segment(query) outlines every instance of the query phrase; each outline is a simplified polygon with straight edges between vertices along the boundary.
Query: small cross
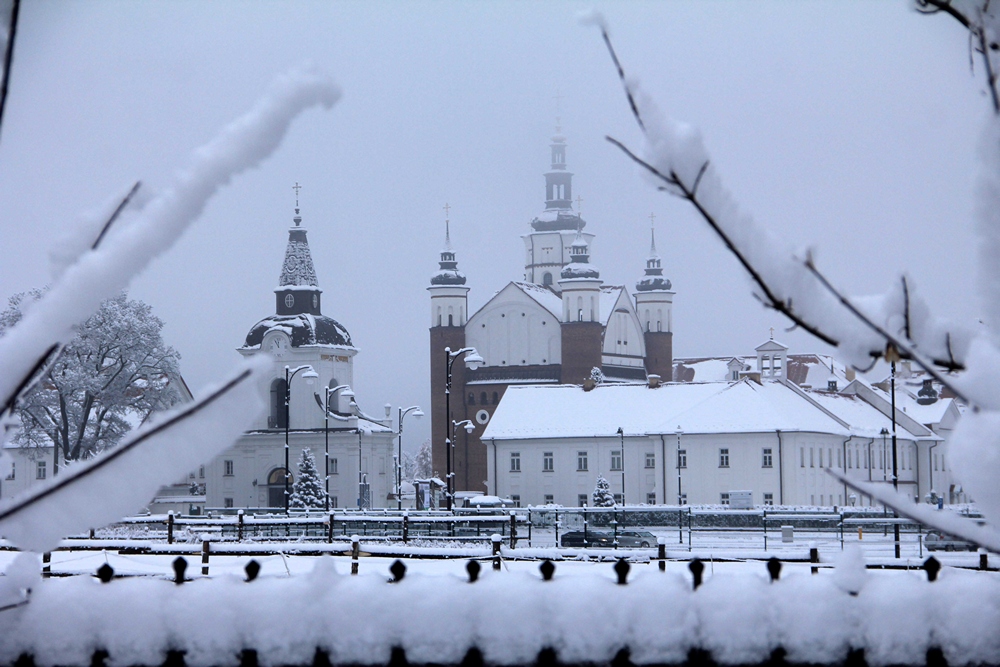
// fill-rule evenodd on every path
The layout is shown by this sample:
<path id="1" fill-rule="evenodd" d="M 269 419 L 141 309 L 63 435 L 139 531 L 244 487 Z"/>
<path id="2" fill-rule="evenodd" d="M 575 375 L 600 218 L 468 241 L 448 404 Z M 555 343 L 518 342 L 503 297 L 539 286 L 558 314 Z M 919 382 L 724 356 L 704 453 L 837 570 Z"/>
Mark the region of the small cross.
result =
<path id="1" fill-rule="evenodd" d="M 581 214 L 582 210 L 581 203 L 582 205 L 582 197 L 578 195 L 576 199 L 578 215 Z"/>
<path id="2" fill-rule="evenodd" d="M 448 219 L 450 212 L 450 204 L 446 203 L 443 208 L 445 210 L 446 214 L 446 220 Z"/>
<path id="3" fill-rule="evenodd" d="M 650 216 L 649 217 L 651 221 L 651 227 L 655 226 L 655 214 L 651 212 Z"/>
<path id="4" fill-rule="evenodd" d="M 292 189 L 295 191 L 296 201 L 296 207 L 300 206 L 299 205 L 298 199 L 299 191 L 300 191 L 302 186 L 301 186 L 296 182 Z"/>
<path id="5" fill-rule="evenodd" d="M 773 340 L 774 328 L 772 327 L 770 327 L 770 340 Z"/>

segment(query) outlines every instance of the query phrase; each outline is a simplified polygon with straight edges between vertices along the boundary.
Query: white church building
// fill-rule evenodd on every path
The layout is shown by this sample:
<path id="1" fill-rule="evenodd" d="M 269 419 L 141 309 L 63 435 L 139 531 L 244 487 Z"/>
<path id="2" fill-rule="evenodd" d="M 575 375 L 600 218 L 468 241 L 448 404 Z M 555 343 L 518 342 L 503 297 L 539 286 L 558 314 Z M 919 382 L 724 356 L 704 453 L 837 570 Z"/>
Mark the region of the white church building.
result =
<path id="1" fill-rule="evenodd" d="M 253 326 L 238 351 L 244 358 L 264 354 L 271 358 L 271 367 L 259 389 L 268 396 L 269 410 L 232 446 L 211 462 L 204 470 L 206 508 L 269 508 L 284 512 L 287 492 L 294 484 L 299 457 L 304 447 L 313 451 L 321 477 L 325 467 L 331 508 L 395 506 L 394 432 L 388 408 L 383 415 L 370 416 L 361 411 L 351 389 L 354 377 L 353 361 L 358 352 L 346 328 L 321 312 L 322 297 L 297 202 L 275 298 L 275 312 Z"/>

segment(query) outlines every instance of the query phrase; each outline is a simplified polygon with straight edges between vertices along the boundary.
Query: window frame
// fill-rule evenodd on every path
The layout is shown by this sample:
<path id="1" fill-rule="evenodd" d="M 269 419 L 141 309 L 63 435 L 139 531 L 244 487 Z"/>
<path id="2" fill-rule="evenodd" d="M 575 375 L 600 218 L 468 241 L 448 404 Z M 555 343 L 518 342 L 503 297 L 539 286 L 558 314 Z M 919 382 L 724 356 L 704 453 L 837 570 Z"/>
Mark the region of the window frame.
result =
<path id="1" fill-rule="evenodd" d="M 730 468 L 730 458 L 729 447 L 719 448 L 719 468 Z"/>
<path id="2" fill-rule="evenodd" d="M 510 452 L 510 458 L 509 456 L 510 463 L 509 472 L 521 472 L 521 459 L 520 452 L 518 451 L 516 452 Z"/>

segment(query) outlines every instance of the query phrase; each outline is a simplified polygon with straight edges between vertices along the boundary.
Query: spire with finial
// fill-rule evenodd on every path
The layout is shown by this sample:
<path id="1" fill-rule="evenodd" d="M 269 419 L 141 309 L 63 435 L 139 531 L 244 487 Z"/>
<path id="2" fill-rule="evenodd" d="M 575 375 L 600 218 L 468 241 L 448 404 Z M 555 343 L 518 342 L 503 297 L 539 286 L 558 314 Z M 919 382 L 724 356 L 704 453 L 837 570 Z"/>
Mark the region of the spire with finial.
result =
<path id="1" fill-rule="evenodd" d="M 289 234 L 284 261 L 279 279 L 279 287 L 293 286 L 300 287 L 306 286 L 317 287 L 318 283 L 307 239 L 306 229 L 300 226 L 302 221 L 299 205 L 298 194 L 301 187 L 297 182 L 293 187 L 295 191 L 295 214 L 293 218 L 294 226 L 289 229 Z"/>
<path id="2" fill-rule="evenodd" d="M 646 262 L 645 277 L 636 283 L 636 290 L 642 292 L 657 290 L 670 290 L 672 286 L 670 281 L 663 277 L 663 271 L 661 263 L 661 259 L 657 253 L 655 242 L 655 214 L 651 212 L 650 217 L 651 223 L 651 240 L 650 253 Z"/>
<path id="3" fill-rule="evenodd" d="M 466 281 L 466 277 L 457 270 L 457 263 L 456 256 L 452 248 L 450 237 L 450 205 L 446 203 L 443 208 L 446 214 L 446 230 L 444 247 L 440 254 L 439 271 L 431 277 L 431 285 L 464 285 Z"/>

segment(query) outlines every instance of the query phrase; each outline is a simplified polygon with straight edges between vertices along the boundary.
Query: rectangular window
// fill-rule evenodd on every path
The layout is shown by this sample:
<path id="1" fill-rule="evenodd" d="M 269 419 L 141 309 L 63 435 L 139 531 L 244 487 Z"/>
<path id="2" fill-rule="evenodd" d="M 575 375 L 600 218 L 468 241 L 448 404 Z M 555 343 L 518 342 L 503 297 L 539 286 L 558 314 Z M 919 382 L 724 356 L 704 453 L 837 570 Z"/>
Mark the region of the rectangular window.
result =
<path id="1" fill-rule="evenodd" d="M 578 505 L 579 507 L 583 507 L 587 506 L 587 501 L 588 497 L 587 494 L 579 494 L 578 497 Z"/>
<path id="2" fill-rule="evenodd" d="M 730 504 L 730 494 L 727 492 L 720 494 L 720 504 L 727 506 Z"/>
<path id="3" fill-rule="evenodd" d="M 645 468 L 650 469 L 655 468 L 655 454 L 652 452 L 647 452 L 645 455 Z"/>
<path id="4" fill-rule="evenodd" d="M 16 470 L 15 461 L 11 461 L 10 470 L 6 478 L 8 480 L 14 480 L 16 477 Z"/>
<path id="5" fill-rule="evenodd" d="M 822 450 L 820 447 L 818 450 L 818 466 L 819 468 L 823 468 L 823 459 Z"/>
<path id="6" fill-rule="evenodd" d="M 549 505 L 554 504 L 554 496 L 551 494 L 545 494 L 544 497 L 544 503 L 545 505 Z"/>
<path id="7" fill-rule="evenodd" d="M 577 471 L 588 471 L 588 453 L 585 451 L 578 451 L 578 464 Z"/>
<path id="8" fill-rule="evenodd" d="M 815 463 L 814 454 L 814 448 L 811 447 L 809 451 L 809 461 L 810 467 L 814 467 L 814 461 Z"/>
<path id="9" fill-rule="evenodd" d="M 611 462 L 610 471 L 620 471 L 623 469 L 622 454 L 621 450 L 615 450 L 611 452 Z"/>
<path id="10" fill-rule="evenodd" d="M 655 492 L 648 492 L 647 495 L 646 503 L 649 505 L 655 505 L 656 503 L 656 496 Z"/>
<path id="11" fill-rule="evenodd" d="M 828 449 L 828 453 L 827 464 L 828 467 L 833 467 L 833 449 L 831 448 L 832 449 Z"/>
<path id="12" fill-rule="evenodd" d="M 234 476 L 234 464 L 233 460 L 224 460 L 224 476 Z"/>
<path id="13" fill-rule="evenodd" d="M 678 459 L 677 464 L 678 468 L 687 468 L 687 457 L 685 449 L 679 449 L 677 453 Z"/>
<path id="14" fill-rule="evenodd" d="M 201 465 L 199 468 L 198 476 L 201 480 L 205 478 L 205 466 Z"/>
<path id="15" fill-rule="evenodd" d="M 520 508 L 521 506 L 521 499 L 519 494 L 512 494 L 511 497 L 512 503 L 513 501 L 514 507 Z"/>
<path id="16" fill-rule="evenodd" d="M 225 497 L 227 498 L 224 498 L 224 507 L 227 508 L 233 508 L 234 506 L 233 502 L 234 504 L 233 498 L 229 497 Z"/>
<path id="17" fill-rule="evenodd" d="M 719 453 L 719 468 L 729 468 L 729 448 L 720 448 Z"/>
<path id="18" fill-rule="evenodd" d="M 848 450 L 846 458 L 847 468 L 852 468 L 852 462 L 849 451 Z"/>
<path id="19" fill-rule="evenodd" d="M 938 456 L 936 453 L 934 456 L 934 466 L 933 466 L 935 471 L 938 471 Z"/>
<path id="20" fill-rule="evenodd" d="M 510 472 L 520 472 L 521 468 L 520 452 L 511 452 L 510 457 Z"/>
<path id="21" fill-rule="evenodd" d="M 773 493 L 769 492 L 765 492 L 763 495 L 763 499 L 764 505 L 769 506 L 773 506 L 774 504 L 773 497 Z"/>
<path id="22" fill-rule="evenodd" d="M 773 463 L 772 448 L 763 448 L 762 459 L 762 467 L 767 468 L 773 467 Z"/>
<path id="23" fill-rule="evenodd" d="M 328 460 L 328 468 L 327 475 L 334 475 L 338 474 L 338 458 L 332 458 Z"/>
<path id="24" fill-rule="evenodd" d="M 622 505 L 623 503 L 623 498 L 622 494 L 613 494 L 614 501 L 615 505 Z"/>
<path id="25" fill-rule="evenodd" d="M 336 496 L 330 496 L 330 505 L 331 509 L 339 508 L 338 507 L 338 497 Z"/>
<path id="26" fill-rule="evenodd" d="M 36 465 L 36 479 L 41 480 L 46 479 L 47 474 L 46 465 L 46 461 L 38 461 Z"/>
<path id="27" fill-rule="evenodd" d="M 800 467 L 804 468 L 805 466 L 805 451 L 804 447 L 800 447 Z"/>
<path id="28" fill-rule="evenodd" d="M 554 472 L 554 459 L 553 452 L 543 452 L 543 472 Z"/>

